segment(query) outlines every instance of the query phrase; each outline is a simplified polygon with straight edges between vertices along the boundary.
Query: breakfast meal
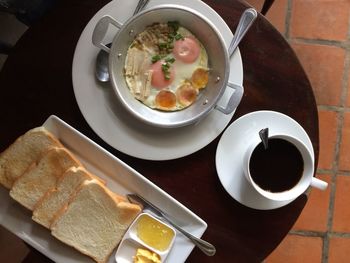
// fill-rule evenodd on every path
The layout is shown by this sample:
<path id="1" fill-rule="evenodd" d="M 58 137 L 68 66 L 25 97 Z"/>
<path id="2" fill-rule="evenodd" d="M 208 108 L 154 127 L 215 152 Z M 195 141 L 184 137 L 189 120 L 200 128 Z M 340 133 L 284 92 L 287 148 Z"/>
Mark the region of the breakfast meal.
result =
<path id="1" fill-rule="evenodd" d="M 103 180 L 87 171 L 80 162 L 56 137 L 43 127 L 39 127 L 31 130 L 21 136 L 12 144 L 0 154 L 0 182 L 5 188 L 10 189 L 10 196 L 24 206 L 33 212 L 32 219 L 50 230 L 52 235 L 62 242 L 75 248 L 82 253 L 92 258 L 97 262 L 107 262 L 112 252 L 117 246 L 133 221 L 141 211 L 141 206 L 131 203 L 124 197 L 113 192 L 106 187 Z"/>
<path id="2" fill-rule="evenodd" d="M 201 90 L 205 88 L 208 82 L 209 75 L 208 60 L 208 56 L 204 47 L 196 37 L 188 30 L 175 21 L 170 21 L 167 23 L 157 23 L 147 26 L 145 30 L 137 35 L 129 47 L 127 53 L 124 69 L 125 79 L 132 95 L 138 100 L 152 109 L 156 109 L 164 111 L 175 111 L 183 109 L 194 103 Z"/>

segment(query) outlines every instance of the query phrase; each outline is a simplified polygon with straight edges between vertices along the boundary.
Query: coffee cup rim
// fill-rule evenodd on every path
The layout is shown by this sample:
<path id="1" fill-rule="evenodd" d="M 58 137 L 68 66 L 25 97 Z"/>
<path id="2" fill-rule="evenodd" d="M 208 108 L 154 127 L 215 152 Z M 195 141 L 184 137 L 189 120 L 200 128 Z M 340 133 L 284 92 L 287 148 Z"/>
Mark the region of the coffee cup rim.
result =
<path id="1" fill-rule="evenodd" d="M 311 152 L 305 144 L 300 140 L 294 136 L 287 134 L 278 133 L 280 134 L 273 134 L 269 136 L 269 139 L 277 138 L 286 140 L 294 145 L 298 150 L 301 154 L 303 159 L 304 165 L 304 170 L 302 175 L 299 181 L 296 185 L 289 189 L 284 191 L 278 192 L 271 192 L 263 189 L 257 184 L 255 182 L 250 173 L 249 165 L 251 157 L 253 152 L 256 148 L 261 142 L 260 138 L 252 142 L 248 148 L 245 155 L 244 168 L 244 172 L 249 182 L 257 192 L 266 198 L 275 201 L 286 201 L 295 199 L 303 193 L 310 186 L 312 178 L 314 174 L 314 157 Z"/>

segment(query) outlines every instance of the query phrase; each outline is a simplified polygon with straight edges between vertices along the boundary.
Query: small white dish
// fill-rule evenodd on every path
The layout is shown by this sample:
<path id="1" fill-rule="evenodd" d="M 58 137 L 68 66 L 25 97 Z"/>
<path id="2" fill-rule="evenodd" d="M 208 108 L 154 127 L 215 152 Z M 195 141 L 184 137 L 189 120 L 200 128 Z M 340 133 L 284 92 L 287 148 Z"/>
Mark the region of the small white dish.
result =
<path id="1" fill-rule="evenodd" d="M 284 201 L 273 201 L 260 195 L 246 179 L 243 169 L 243 158 L 246 148 L 250 141 L 251 135 L 257 133 L 262 129 L 267 127 L 277 133 L 287 133 L 300 139 L 314 156 L 312 144 L 307 134 L 300 124 L 288 116 L 278 112 L 270 111 L 257 111 L 245 115 L 236 120 L 226 129 L 219 142 L 216 153 L 216 168 L 221 183 L 227 192 L 237 201 L 246 206 L 254 209 L 265 210 L 278 208 L 287 205 L 295 199 Z"/>
<path id="2" fill-rule="evenodd" d="M 149 160 L 167 160 L 179 158 L 193 153 L 203 148 L 216 138 L 226 128 L 235 112 L 227 115 L 214 109 L 200 122 L 184 127 L 170 129 L 161 129 L 144 124 L 129 114 L 120 103 L 109 84 L 99 82 L 95 77 L 95 62 L 99 49 L 92 44 L 92 32 L 99 19 L 104 15 L 110 15 L 123 24 L 130 17 L 137 4 L 137 0 L 113 0 L 96 13 L 84 29 L 77 44 L 72 65 L 72 79 L 74 92 L 80 111 L 89 125 L 100 138 L 117 150 L 134 157 Z M 195 9 L 213 23 L 222 35 L 227 48 L 232 40 L 233 34 L 225 22 L 211 7 L 199 0 L 178 0 L 174 3 Z M 230 70 L 229 82 L 239 85 L 243 84 L 243 67 L 240 53 L 238 48 L 230 59 Z M 164 4 L 169 4 L 169 0 L 150 0 L 145 9 Z M 220 105 L 225 105 L 232 94 L 233 89 L 227 89 L 220 100 Z M 111 29 L 106 32 L 105 43 L 111 42 L 116 32 Z"/>
<path id="3" fill-rule="evenodd" d="M 159 220 L 150 214 L 146 213 L 142 213 L 137 217 L 129 228 L 127 232 L 124 236 L 123 239 L 119 245 L 118 249 L 115 255 L 116 263 L 133 263 L 133 258 L 136 254 L 137 248 L 143 248 L 155 253 L 159 255 L 162 263 L 164 262 L 168 255 L 174 243 L 176 236 L 176 231 L 170 226 Z M 149 217 L 157 222 L 162 225 L 170 231 L 172 232 L 173 236 L 168 246 L 165 250 L 159 250 L 155 248 L 141 240 L 138 236 L 138 225 L 142 217 Z"/>

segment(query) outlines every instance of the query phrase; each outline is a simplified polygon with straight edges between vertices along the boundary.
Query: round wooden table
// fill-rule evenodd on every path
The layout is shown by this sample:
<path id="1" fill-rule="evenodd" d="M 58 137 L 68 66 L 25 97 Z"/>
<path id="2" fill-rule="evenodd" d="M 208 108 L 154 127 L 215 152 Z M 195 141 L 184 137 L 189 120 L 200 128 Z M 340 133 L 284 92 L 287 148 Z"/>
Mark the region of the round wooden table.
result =
<path id="1" fill-rule="evenodd" d="M 188 258 L 187 262 L 260 262 L 270 254 L 287 234 L 297 219 L 306 203 L 308 197 L 304 194 L 288 205 L 278 209 L 263 211 L 248 208 L 235 201 L 224 189 L 220 183 L 215 166 L 215 153 L 220 136 L 204 148 L 193 154 L 179 159 L 167 161 L 147 161 L 128 156 L 112 148 L 99 138 L 88 125 L 80 112 L 74 96 L 72 84 L 72 60 L 76 44 L 83 29 L 94 14 L 109 1 L 81 0 L 61 0 L 47 15 L 29 29 L 18 42 L 9 56 L 0 75 L 1 94 L 0 99 L 0 152 L 19 136 L 31 128 L 41 125 L 49 115 L 55 114 L 141 173 L 190 209 L 207 222 L 208 227 L 202 237 L 216 246 L 217 252 L 214 257 L 207 257 L 196 247 Z M 302 125 L 311 139 L 315 153 L 316 167 L 319 153 L 318 124 L 318 116 L 314 97 L 309 81 L 292 49 L 280 34 L 263 16 L 259 15 L 255 23 L 240 44 L 244 70 L 244 82 L 245 92 L 242 100 L 231 122 L 244 114 L 258 110 L 274 110 L 289 115 Z M 247 5 L 239 1 L 206 0 L 205 2 L 221 15 L 234 33 L 239 17 Z M 26 258 L 26 262 L 50 262 L 47 257 L 33 253 Z"/>

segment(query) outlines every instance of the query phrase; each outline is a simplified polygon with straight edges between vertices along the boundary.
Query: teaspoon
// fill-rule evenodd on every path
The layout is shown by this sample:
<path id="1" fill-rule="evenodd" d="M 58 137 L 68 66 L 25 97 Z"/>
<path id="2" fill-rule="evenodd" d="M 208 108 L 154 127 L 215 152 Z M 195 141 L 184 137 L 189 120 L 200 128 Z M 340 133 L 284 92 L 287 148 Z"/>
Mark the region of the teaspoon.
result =
<path id="1" fill-rule="evenodd" d="M 259 136 L 263 144 L 265 151 L 268 147 L 269 131 L 268 127 L 263 129 L 259 131 Z"/>
<path id="2" fill-rule="evenodd" d="M 229 47 L 228 52 L 230 56 L 231 57 L 238 46 L 242 39 L 248 31 L 249 27 L 250 28 L 257 17 L 257 11 L 253 8 L 249 8 L 245 10 L 241 16 L 237 27 L 232 40 Z"/>

